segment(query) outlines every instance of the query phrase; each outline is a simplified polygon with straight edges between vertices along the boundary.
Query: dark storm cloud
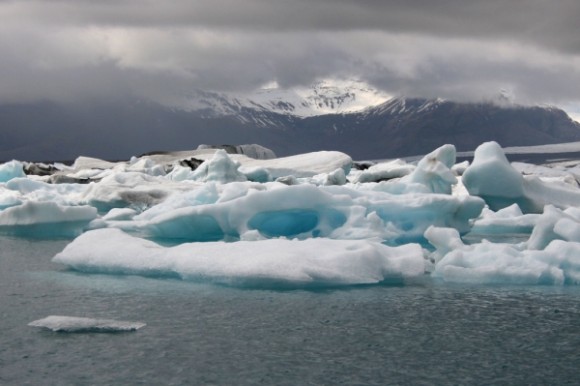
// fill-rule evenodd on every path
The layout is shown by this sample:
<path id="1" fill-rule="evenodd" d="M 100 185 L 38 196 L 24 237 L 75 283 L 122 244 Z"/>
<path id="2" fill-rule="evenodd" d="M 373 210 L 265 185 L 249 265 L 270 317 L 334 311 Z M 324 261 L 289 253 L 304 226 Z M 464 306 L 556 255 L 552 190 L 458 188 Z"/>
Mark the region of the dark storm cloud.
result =
<path id="1" fill-rule="evenodd" d="M 82 96 L 102 96 L 132 94 L 160 101 L 188 93 L 193 88 L 238 91 L 247 91 L 274 80 L 284 87 L 306 85 L 319 78 L 362 78 L 390 93 L 420 96 L 438 96 L 456 99 L 490 98 L 504 88 L 510 89 L 521 102 L 567 102 L 580 100 L 580 46 L 580 33 L 576 25 L 580 15 L 580 3 L 576 0 L 496 0 L 476 1 L 454 0 L 410 0 L 390 1 L 368 0 L 262 0 L 164 1 L 144 0 L 92 1 L 84 0 L 0 1 L 0 74 L 2 81 L 0 100 L 59 99 L 77 99 Z"/>
<path id="2" fill-rule="evenodd" d="M 235 28 L 257 30 L 269 30 L 304 31 L 368 29 L 391 32 L 418 33 L 440 36 L 451 36 L 516 39 L 574 52 L 580 51 L 580 35 L 577 21 L 580 17 L 580 3 L 576 0 L 490 0 L 482 1 L 448 0 L 401 0 L 397 1 L 357 0 L 277 0 L 147 1 L 128 0 L 112 1 L 80 1 L 76 0 L 32 1 L 6 1 L 5 6 L 12 15 L 36 22 L 64 24 L 155 27 L 202 26 L 209 28 Z"/>

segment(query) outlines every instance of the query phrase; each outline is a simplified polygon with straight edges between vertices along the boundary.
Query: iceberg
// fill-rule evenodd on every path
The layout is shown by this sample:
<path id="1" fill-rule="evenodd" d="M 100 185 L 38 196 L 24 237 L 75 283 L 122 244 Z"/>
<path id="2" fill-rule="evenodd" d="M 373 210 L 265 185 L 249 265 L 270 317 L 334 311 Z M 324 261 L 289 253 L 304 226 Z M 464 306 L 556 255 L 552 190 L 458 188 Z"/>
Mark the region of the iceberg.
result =
<path id="1" fill-rule="evenodd" d="M 517 203 L 512 205 L 499 210 L 495 212 L 485 207 L 481 216 L 474 221 L 470 231 L 473 234 L 495 235 L 502 234 L 531 234 L 541 214 L 523 214 Z"/>
<path id="2" fill-rule="evenodd" d="M 58 237 L 74 237 L 80 235 L 90 222 L 97 217 L 97 210 L 89 206 L 62 206 L 53 202 L 26 202 L 20 205 L 8 208 L 0 212 L 0 233 L 23 236 L 43 238 Z"/>
<path id="3" fill-rule="evenodd" d="M 228 151 L 228 153 L 238 154 L 242 154 L 248 157 L 256 159 L 272 159 L 276 158 L 275 153 L 270 149 L 257 144 L 235 145 L 223 145 L 219 146 L 202 144 L 198 146 L 197 150 L 214 149 L 223 149 Z"/>
<path id="4" fill-rule="evenodd" d="M 245 233 L 256 231 L 266 238 L 277 237 L 303 238 L 317 237 L 339 238 L 364 237 L 364 228 L 376 228 L 377 219 L 383 223 L 385 241 L 394 244 L 400 239 L 419 241 L 423 240 L 423 234 L 429 225 L 448 226 L 455 227 L 463 233 L 469 232 L 470 220 L 476 218 L 484 207 L 484 201 L 477 197 L 456 197 L 444 194 L 422 194 L 394 195 L 381 191 L 380 186 L 373 189 L 356 186 L 317 186 L 309 183 L 289 186 L 279 183 L 262 184 L 232 183 L 224 187 L 209 184 L 205 188 L 175 195 L 136 216 L 129 222 L 109 222 L 108 226 L 142 234 L 159 239 L 180 239 L 186 241 L 233 241 L 245 237 Z M 362 228 L 352 232 L 352 227 Z"/>
<path id="5" fill-rule="evenodd" d="M 437 250 L 430 255 L 435 267 L 432 272 L 433 278 L 453 283 L 488 284 L 516 284 L 535 285 L 542 284 L 547 285 L 580 284 L 580 243 L 574 243 L 557 240 L 550 242 L 544 250 L 527 250 L 524 244 L 490 243 L 486 241 L 472 245 L 465 245 L 455 229 L 448 229 L 431 227 L 426 232 L 425 236 Z"/>
<path id="6" fill-rule="evenodd" d="M 481 145 L 476 149 L 473 162 L 464 172 L 462 178 L 463 183 L 471 195 L 482 197 L 492 210 L 498 210 L 509 206 L 515 203 L 521 208 L 524 213 L 541 213 L 545 205 L 550 204 L 562 208 L 580 206 L 580 191 L 570 186 L 556 185 L 544 182 L 536 176 L 524 176 L 514 168 L 510 164 L 500 146 L 495 142 L 488 142 Z"/>
<path id="7" fill-rule="evenodd" d="M 6 182 L 14 178 L 19 178 L 26 177 L 24 170 L 24 165 L 18 161 L 14 160 L 0 165 L 0 182 Z"/>
<path id="8" fill-rule="evenodd" d="M 430 192 L 434 193 L 451 194 L 453 185 L 457 184 L 457 179 L 451 169 L 454 166 L 456 158 L 456 148 L 452 145 L 444 145 L 421 159 L 418 164 L 415 170 L 402 180 L 420 184 L 426 187 Z"/>
<path id="9" fill-rule="evenodd" d="M 239 181 L 246 181 L 247 179 L 245 175 L 238 170 L 240 168 L 240 164 L 229 157 L 225 151 L 220 149 L 214 154 L 213 158 L 204 162 L 191 174 L 190 179 L 202 182 L 208 182 L 212 181 L 224 183 Z"/>
<path id="10" fill-rule="evenodd" d="M 172 247 L 163 247 L 151 241 L 129 235 L 117 229 L 101 229 L 87 232 L 77 238 L 53 258 L 54 262 L 64 264 L 73 269 L 81 272 L 138 275 L 158 277 L 176 277 L 186 280 L 206 280 L 229 285 L 259 286 L 264 285 L 288 287 L 307 287 L 373 284 L 417 278 L 425 274 L 425 264 L 422 248 L 416 244 L 409 244 L 397 247 L 389 247 L 377 242 L 362 240 L 334 240 L 321 238 L 302 240 L 272 239 L 255 241 L 191 243 L 185 243 Z"/>
<path id="11" fill-rule="evenodd" d="M 53 260 L 78 271 L 177 278 L 246 286 L 303 287 L 361 285 L 424 280 L 485 284 L 578 284 L 577 260 L 574 254 L 580 244 L 580 190 L 576 181 L 577 163 L 549 165 L 510 164 L 498 143 L 490 142 L 479 145 L 472 163 L 456 164 L 456 148 L 446 144 L 416 161 L 395 160 L 364 164 L 365 170 L 352 170 L 353 160 L 341 152 L 317 152 L 278 158 L 256 146 L 230 154 L 221 149 L 210 148 L 135 157 L 126 162 L 111 162 L 80 156 L 72 167 L 43 165 L 51 173 L 21 174 L 22 164 L 15 161 L 0 166 L 0 233 L 25 237 L 69 237 L 75 239 Z"/>
<path id="12" fill-rule="evenodd" d="M 90 333 L 94 332 L 101 333 L 111 333 L 135 331 L 147 325 L 140 322 L 121 321 L 109 319 L 97 319 L 82 317 L 63 316 L 52 315 L 45 318 L 34 321 L 28 324 L 29 326 L 38 327 L 56 332 L 83 333 Z"/>

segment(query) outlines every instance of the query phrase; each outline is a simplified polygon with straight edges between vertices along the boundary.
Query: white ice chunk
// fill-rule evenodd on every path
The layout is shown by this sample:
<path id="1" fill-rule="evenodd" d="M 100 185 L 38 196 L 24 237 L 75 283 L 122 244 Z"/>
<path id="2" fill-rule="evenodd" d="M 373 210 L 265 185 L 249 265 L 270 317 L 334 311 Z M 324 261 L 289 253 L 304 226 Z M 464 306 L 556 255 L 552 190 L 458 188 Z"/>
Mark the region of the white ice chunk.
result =
<path id="1" fill-rule="evenodd" d="M 13 160 L 5 163 L 0 164 L 0 182 L 6 182 L 14 178 L 25 177 L 24 168 L 22 163 L 15 160 Z"/>
<path id="2" fill-rule="evenodd" d="M 425 236 L 437 249 L 431 256 L 436 265 L 431 276 L 449 282 L 479 284 L 524 284 L 528 285 L 539 284 L 559 285 L 580 283 L 580 244 L 556 240 L 552 242 L 542 251 L 524 249 L 525 244 L 510 244 L 483 242 L 478 244 L 464 245 L 459 238 L 457 233 L 452 229 L 439 229 L 432 227 L 426 231 Z"/>
<path id="3" fill-rule="evenodd" d="M 497 210 L 516 203 L 526 213 L 538 213 L 542 211 L 545 205 L 550 204 L 563 208 L 574 206 L 580 206 L 580 190 L 557 185 L 552 185 L 543 182 L 536 177 L 530 176 L 525 178 L 510 165 L 501 148 L 496 142 L 488 142 L 481 145 L 476 149 L 473 163 L 465 172 L 463 176 L 463 183 L 471 195 L 482 196 L 491 209 Z"/>
<path id="4" fill-rule="evenodd" d="M 240 164 L 230 158 L 225 150 L 218 150 L 214 155 L 212 159 L 204 162 L 192 173 L 191 178 L 198 181 L 205 182 L 210 182 L 226 183 L 238 181 L 246 181 L 247 179 L 245 175 L 238 170 L 240 168 Z"/>
<path id="5" fill-rule="evenodd" d="M 49 184 L 42 181 L 38 181 L 28 178 L 14 178 L 5 184 L 6 189 L 16 192 L 20 197 L 20 201 L 44 202 L 44 201 L 57 203 L 64 206 L 72 206 L 86 204 L 82 197 L 86 191 L 91 186 L 84 184 Z"/>
<path id="6" fill-rule="evenodd" d="M 319 185 L 329 186 L 332 185 L 344 185 L 347 181 L 345 173 L 343 169 L 339 168 L 329 173 L 325 173 L 313 176 L 310 182 Z"/>
<path id="7" fill-rule="evenodd" d="M 473 162 L 464 173 L 462 180 L 469 193 L 484 198 L 491 209 L 498 210 L 516 203 L 524 210 L 523 203 L 527 209 L 531 205 L 525 196 L 524 191 L 524 180 L 521 174 L 510 165 L 500 146 L 495 142 L 488 142 L 481 145 L 476 149 Z"/>
<path id="8" fill-rule="evenodd" d="M 457 179 L 451 169 L 455 163 L 456 157 L 456 150 L 454 145 L 447 144 L 430 153 L 421 159 L 418 164 L 416 169 L 409 175 L 403 178 L 402 182 L 409 182 L 421 184 L 427 187 L 429 191 L 434 193 L 451 194 L 453 185 L 457 184 Z"/>
<path id="9" fill-rule="evenodd" d="M 192 243 L 183 244 L 173 247 L 163 247 L 153 242 L 135 237 L 116 229 L 101 229 L 83 233 L 52 260 L 83 272 L 107 273 L 178 277 L 188 280 L 208 280 L 226 284 L 257 285 L 324 286 L 335 285 L 375 284 L 387 281 L 418 277 L 424 274 L 425 266 L 422 248 L 415 243 L 397 247 L 388 247 L 380 243 L 368 241 L 333 240 L 321 238 L 302 240 L 274 239 L 255 241 Z"/>
<path id="10" fill-rule="evenodd" d="M 539 214 L 523 214 L 517 203 L 502 209 L 495 212 L 486 208 L 482 213 L 481 218 L 475 220 L 471 232 L 483 234 L 509 234 L 522 233 L 527 234 L 531 233 L 540 216 Z"/>
<path id="11" fill-rule="evenodd" d="M 559 236 L 563 239 L 569 241 L 580 242 L 580 221 L 570 218 L 562 218 L 557 221 L 554 225 L 553 230 L 554 233 Z"/>
<path id="12" fill-rule="evenodd" d="M 544 213 L 540 215 L 537 219 L 531 235 L 527 243 L 528 249 L 537 250 L 544 249 L 551 241 L 562 238 L 554 230 L 556 224 L 561 220 L 565 219 L 574 220 L 574 218 L 563 211 L 551 205 L 547 205 L 544 209 Z"/>
<path id="13" fill-rule="evenodd" d="M 13 206 L 21 204 L 21 195 L 17 192 L 7 189 L 0 185 L 0 210 Z"/>
<path id="14" fill-rule="evenodd" d="M 345 175 L 349 172 L 352 165 L 352 158 L 346 154 L 335 151 L 320 151 L 315 152 L 267 160 L 257 160 L 248 158 L 234 157 L 234 159 L 240 162 L 243 167 L 260 167 L 266 169 L 274 180 L 280 177 L 292 175 L 296 177 L 311 177 L 319 174 L 330 173 L 339 168 L 344 169 Z"/>
<path id="15" fill-rule="evenodd" d="M 106 221 L 125 221 L 133 219 L 137 215 L 137 211 L 133 209 L 129 208 L 112 208 L 102 219 Z"/>
<path id="16" fill-rule="evenodd" d="M 96 158 L 81 156 L 76 159 L 73 165 L 73 169 L 77 170 L 96 169 L 101 169 L 101 170 L 114 168 L 118 164 L 115 163 Z"/>
<path id="17" fill-rule="evenodd" d="M 82 200 L 103 212 L 107 212 L 113 208 L 118 207 L 130 207 L 137 210 L 144 210 L 153 206 L 163 201 L 172 192 L 181 189 L 187 188 L 187 186 L 178 186 L 164 178 L 151 176 L 137 172 L 115 172 L 102 179 L 100 182 L 88 185 L 83 195 Z"/>
<path id="18" fill-rule="evenodd" d="M 167 213 L 176 209 L 201 205 L 206 205 L 215 203 L 220 197 L 215 183 L 207 183 L 198 187 L 190 189 L 184 192 L 175 192 L 171 195 L 162 203 L 154 206 L 144 211 L 135 218 L 137 220 L 150 220 L 161 214 Z M 227 185 L 231 186 L 232 184 Z"/>
<path id="19" fill-rule="evenodd" d="M 458 176 L 461 176 L 469 166 L 470 164 L 470 162 L 466 160 L 466 161 L 461 162 L 454 165 L 453 166 L 451 169 L 454 174 Z"/>
<path id="20" fill-rule="evenodd" d="M 146 157 L 136 160 L 128 165 L 125 169 L 126 171 L 139 172 L 154 176 L 162 176 L 166 174 L 165 172 L 164 165 L 158 164 L 151 159 Z"/>
<path id="21" fill-rule="evenodd" d="M 269 182 L 273 180 L 268 170 L 262 167 L 258 167 L 240 167 L 240 171 L 244 174 L 249 181 L 256 182 L 264 183 Z"/>
<path id="22" fill-rule="evenodd" d="M 245 144 L 241 145 L 226 145 L 222 148 L 230 147 L 234 149 L 237 154 L 242 154 L 248 157 L 256 159 L 272 159 L 276 158 L 276 154 L 272 150 L 257 144 Z M 216 148 L 215 146 L 202 144 L 198 146 L 198 150 L 212 149 Z M 217 147 L 218 148 L 222 147 Z"/>
<path id="23" fill-rule="evenodd" d="M 0 232 L 22 236 L 35 237 L 67 237 L 76 236 L 81 233 L 88 223 L 97 217 L 97 210 L 89 206 L 62 206 L 53 202 L 26 202 L 20 205 L 8 208 L 0 212 Z"/>
<path id="24" fill-rule="evenodd" d="M 97 319 L 82 317 L 62 316 L 52 315 L 45 318 L 33 321 L 27 325 L 42 328 L 57 332 L 83 333 L 90 332 L 109 333 L 135 331 L 147 325 L 141 322 L 121 321 L 109 319 Z"/>
<path id="25" fill-rule="evenodd" d="M 544 182 L 548 182 L 551 184 L 560 184 L 565 186 L 578 188 L 578 183 L 573 173 L 567 170 L 562 170 L 557 168 L 518 162 L 513 162 L 511 165 L 517 170 L 524 175 L 531 175 L 539 178 Z"/>
<path id="26" fill-rule="evenodd" d="M 339 168 L 344 170 L 346 176 L 349 172 L 352 165 L 352 159 L 347 155 L 343 153 L 335 151 L 324 151 L 302 154 L 286 157 L 271 159 L 254 159 L 238 154 L 228 154 L 221 150 L 199 150 L 194 153 L 196 158 L 203 160 L 207 162 L 213 158 L 217 152 L 223 152 L 230 159 L 240 166 L 238 171 L 242 174 L 247 173 L 251 178 L 258 171 L 263 174 L 263 171 L 267 172 L 271 180 L 291 175 L 300 178 L 312 177 L 318 174 L 330 173 Z M 183 170 L 177 165 L 173 172 L 168 175 L 174 180 L 180 180 L 191 179 L 202 180 L 203 175 L 195 174 L 200 172 L 188 170 Z M 207 153 L 196 153 L 203 151 Z M 244 179 L 235 179 L 238 181 Z"/>
<path id="27" fill-rule="evenodd" d="M 569 241 L 580 242 L 580 210 L 577 208 L 570 208 L 562 210 L 548 204 L 544 209 L 544 213 L 539 215 L 527 244 L 528 249 L 534 249 L 539 250 L 543 249 L 554 240 L 562 239 Z"/>

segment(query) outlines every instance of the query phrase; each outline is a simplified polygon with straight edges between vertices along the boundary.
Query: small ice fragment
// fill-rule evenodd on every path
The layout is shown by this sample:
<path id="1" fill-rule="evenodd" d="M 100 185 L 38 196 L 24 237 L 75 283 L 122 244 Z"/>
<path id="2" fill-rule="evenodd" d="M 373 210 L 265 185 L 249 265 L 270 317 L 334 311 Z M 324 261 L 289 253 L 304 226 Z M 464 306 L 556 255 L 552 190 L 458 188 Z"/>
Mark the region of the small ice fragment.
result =
<path id="1" fill-rule="evenodd" d="M 76 333 L 87 332 L 100 332 L 111 333 L 118 332 L 135 331 L 147 325 L 141 322 L 121 321 L 109 319 L 97 319 L 82 317 L 60 316 L 52 315 L 45 318 L 34 321 L 28 324 L 29 326 L 38 327 L 51 330 L 57 332 L 72 332 Z"/>

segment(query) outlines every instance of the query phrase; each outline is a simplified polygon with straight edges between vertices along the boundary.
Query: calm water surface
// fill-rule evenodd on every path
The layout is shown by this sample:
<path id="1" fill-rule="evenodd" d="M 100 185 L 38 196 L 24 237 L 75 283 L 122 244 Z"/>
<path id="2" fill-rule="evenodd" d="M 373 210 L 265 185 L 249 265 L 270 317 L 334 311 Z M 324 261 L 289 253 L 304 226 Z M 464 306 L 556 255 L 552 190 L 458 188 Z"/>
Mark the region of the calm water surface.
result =
<path id="1" fill-rule="evenodd" d="M 37 241 L 0 237 L 0 385 L 398 385 L 567 385 L 580 385 L 580 290 L 575 287 L 484 287 L 448 286 L 428 282 L 405 287 L 379 286 L 319 291 L 284 291 L 231 288 L 176 280 L 74 273 L 50 262 L 51 257 L 65 246 L 68 241 Z M 82 316 L 146 322 L 147 326 L 137 332 L 110 334 L 82 333 L 73 334 L 49 332 L 26 326 L 29 322 L 50 315 Z"/>

